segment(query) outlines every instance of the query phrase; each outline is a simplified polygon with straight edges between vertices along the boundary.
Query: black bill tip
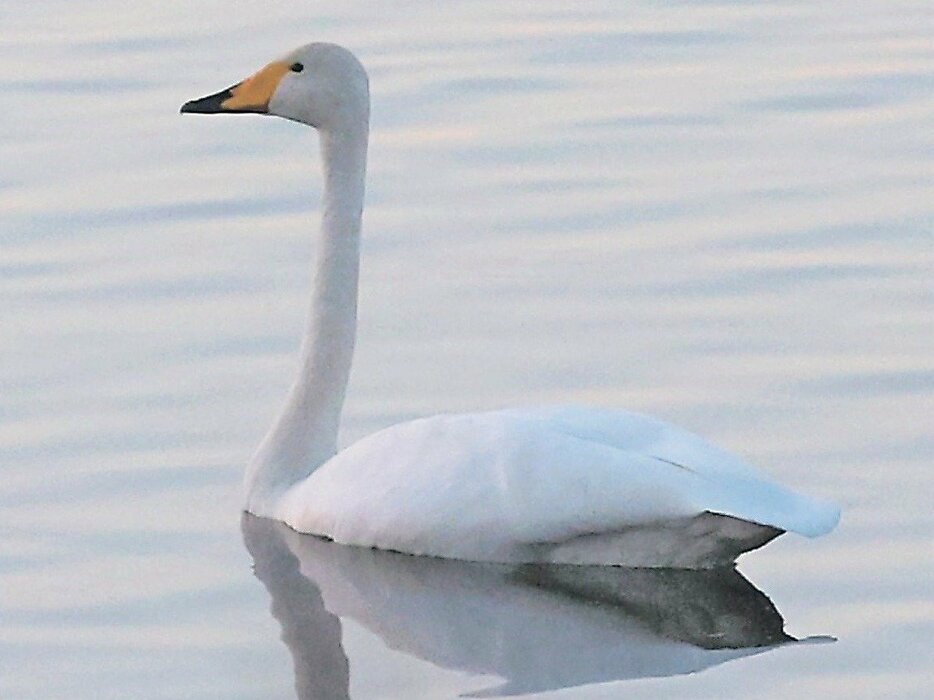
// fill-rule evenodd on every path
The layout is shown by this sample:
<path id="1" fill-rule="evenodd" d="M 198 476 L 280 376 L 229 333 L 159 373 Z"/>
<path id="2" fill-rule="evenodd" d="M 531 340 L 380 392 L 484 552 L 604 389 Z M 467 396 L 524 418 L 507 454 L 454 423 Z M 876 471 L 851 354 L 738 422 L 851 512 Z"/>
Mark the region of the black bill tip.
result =
<path id="1" fill-rule="evenodd" d="M 180 107 L 180 113 L 210 114 L 223 113 L 240 113 L 263 114 L 267 113 L 265 107 L 255 106 L 238 107 L 224 106 L 225 102 L 233 97 L 233 90 L 239 86 L 235 85 L 217 93 L 187 102 Z"/>
<path id="2" fill-rule="evenodd" d="M 223 102 L 232 97 L 231 87 L 217 93 L 197 99 L 189 101 L 181 106 L 180 113 L 212 114 L 233 111 L 222 108 Z"/>

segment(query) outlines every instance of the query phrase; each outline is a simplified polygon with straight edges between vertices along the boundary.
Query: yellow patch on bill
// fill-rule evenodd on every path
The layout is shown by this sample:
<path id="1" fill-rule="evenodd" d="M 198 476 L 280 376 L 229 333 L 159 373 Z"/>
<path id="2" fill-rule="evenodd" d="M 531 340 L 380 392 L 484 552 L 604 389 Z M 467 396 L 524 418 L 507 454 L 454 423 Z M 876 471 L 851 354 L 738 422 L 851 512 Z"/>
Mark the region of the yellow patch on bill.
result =
<path id="1" fill-rule="evenodd" d="M 222 109 L 237 110 L 253 109 L 266 111 L 269 102 L 283 76 L 289 71 L 289 63 L 278 61 L 269 64 L 259 71 L 231 89 L 231 96 L 221 103 Z"/>

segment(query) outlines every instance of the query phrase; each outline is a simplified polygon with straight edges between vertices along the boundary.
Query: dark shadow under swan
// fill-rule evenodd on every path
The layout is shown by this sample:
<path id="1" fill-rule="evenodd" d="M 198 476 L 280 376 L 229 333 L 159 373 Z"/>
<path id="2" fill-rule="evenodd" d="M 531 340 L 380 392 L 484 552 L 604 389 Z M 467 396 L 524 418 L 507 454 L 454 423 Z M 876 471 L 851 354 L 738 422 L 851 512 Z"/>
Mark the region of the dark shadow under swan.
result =
<path id="1" fill-rule="evenodd" d="M 280 523 L 247 515 L 242 520 L 243 537 L 254 562 L 254 571 L 272 596 L 272 613 L 282 626 L 282 636 L 293 657 L 299 700 L 349 698 L 349 666 L 341 644 L 340 618 L 349 617 L 379 636 L 388 647 L 442 667 L 504 678 L 503 685 L 471 694 L 476 697 L 508 696 L 628 679 L 688 674 L 796 640 L 784 632 L 784 620 L 770 600 L 734 569 L 690 570 L 561 565 L 511 565 L 474 563 L 415 556 L 347 546 L 294 532 Z"/>

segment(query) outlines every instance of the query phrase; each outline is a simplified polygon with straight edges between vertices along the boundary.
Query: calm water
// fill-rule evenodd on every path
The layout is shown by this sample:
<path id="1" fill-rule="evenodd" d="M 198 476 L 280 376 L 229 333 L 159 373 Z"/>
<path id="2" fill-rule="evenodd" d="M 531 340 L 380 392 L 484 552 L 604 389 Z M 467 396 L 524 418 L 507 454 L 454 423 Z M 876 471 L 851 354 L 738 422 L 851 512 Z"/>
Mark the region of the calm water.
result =
<path id="1" fill-rule="evenodd" d="M 928 2 L 398 2 L 128 3 L 48 0 L 0 10 L 0 88 L 0 469 L 0 695 L 4 698 L 332 698 L 438 698 L 502 690 L 552 698 L 927 698 L 934 681 L 931 473 L 934 382 L 934 170 L 934 19 Z M 346 409 L 344 441 L 421 413 L 556 401 L 627 407 L 660 415 L 720 442 L 792 486 L 838 499 L 846 509 L 839 530 L 816 542 L 788 536 L 740 561 L 743 576 L 721 581 L 617 579 L 420 562 L 332 548 L 239 516 L 239 475 L 290 383 L 306 303 L 320 179 L 314 133 L 292 124 L 258 117 L 182 118 L 180 103 L 231 84 L 284 51 L 315 38 L 345 43 L 359 54 L 372 73 L 373 125 L 358 352 Z M 790 636 L 834 635 L 838 642 L 751 646 L 781 639 L 781 617 Z"/>

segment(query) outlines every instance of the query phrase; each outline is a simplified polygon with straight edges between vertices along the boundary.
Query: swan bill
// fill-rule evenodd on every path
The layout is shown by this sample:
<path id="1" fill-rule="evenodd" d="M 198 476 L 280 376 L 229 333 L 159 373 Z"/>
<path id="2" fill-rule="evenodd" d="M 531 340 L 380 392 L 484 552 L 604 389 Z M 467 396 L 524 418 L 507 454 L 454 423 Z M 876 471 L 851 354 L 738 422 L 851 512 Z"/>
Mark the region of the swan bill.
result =
<path id="1" fill-rule="evenodd" d="M 268 113 L 268 105 L 282 78 L 289 70 L 289 64 L 281 60 L 269 64 L 259 71 L 245 80 L 217 93 L 186 102 L 181 108 L 181 113 L 213 114 L 218 113 L 251 113 L 264 114 Z"/>

